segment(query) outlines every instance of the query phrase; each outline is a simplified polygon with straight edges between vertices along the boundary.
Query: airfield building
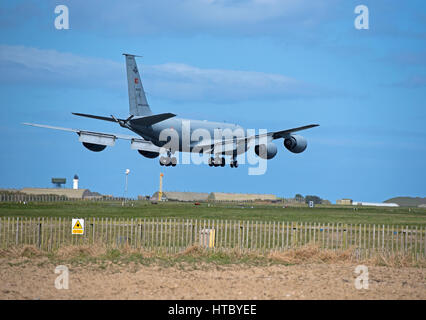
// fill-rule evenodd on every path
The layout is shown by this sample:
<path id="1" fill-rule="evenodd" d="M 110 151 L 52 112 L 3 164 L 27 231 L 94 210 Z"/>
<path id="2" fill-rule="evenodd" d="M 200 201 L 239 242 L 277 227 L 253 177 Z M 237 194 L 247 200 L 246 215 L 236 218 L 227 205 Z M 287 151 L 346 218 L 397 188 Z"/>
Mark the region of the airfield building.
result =
<path id="1" fill-rule="evenodd" d="M 353 200 L 351 199 L 338 199 L 337 201 L 336 199 L 336 204 L 339 205 L 351 205 L 353 204 Z"/>
<path id="2" fill-rule="evenodd" d="M 353 205 L 364 206 L 370 206 L 387 207 L 399 207 L 399 205 L 395 203 L 380 203 L 362 202 L 353 202 Z"/>
<path id="3" fill-rule="evenodd" d="M 278 198 L 274 195 L 270 194 L 248 194 L 228 193 L 212 192 L 209 196 L 209 201 L 225 201 L 223 202 L 232 201 L 240 201 L 244 202 L 249 201 L 276 201 L 277 199 Z"/>
<path id="4" fill-rule="evenodd" d="M 207 201 L 208 199 L 209 194 L 208 193 L 188 192 L 175 192 L 163 191 L 162 195 L 162 199 L 164 200 L 173 201 L 182 201 L 186 202 L 199 201 Z M 158 192 L 156 192 L 152 195 L 151 200 L 158 200 Z"/>
<path id="5" fill-rule="evenodd" d="M 86 189 L 77 189 L 57 188 L 24 188 L 19 191 L 22 193 L 30 195 L 48 195 L 65 196 L 71 199 L 88 199 L 98 195 L 97 193 L 92 193 L 90 190 Z"/>

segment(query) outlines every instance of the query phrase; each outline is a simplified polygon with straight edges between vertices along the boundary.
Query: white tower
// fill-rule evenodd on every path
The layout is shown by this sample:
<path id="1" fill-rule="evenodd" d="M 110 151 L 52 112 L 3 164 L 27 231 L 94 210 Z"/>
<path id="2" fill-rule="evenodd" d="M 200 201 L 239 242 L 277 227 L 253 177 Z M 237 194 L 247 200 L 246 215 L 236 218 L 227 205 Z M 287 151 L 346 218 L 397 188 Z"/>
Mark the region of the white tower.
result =
<path id="1" fill-rule="evenodd" d="M 75 175 L 73 181 L 73 189 L 76 190 L 78 189 L 78 185 L 79 179 L 77 175 Z"/>

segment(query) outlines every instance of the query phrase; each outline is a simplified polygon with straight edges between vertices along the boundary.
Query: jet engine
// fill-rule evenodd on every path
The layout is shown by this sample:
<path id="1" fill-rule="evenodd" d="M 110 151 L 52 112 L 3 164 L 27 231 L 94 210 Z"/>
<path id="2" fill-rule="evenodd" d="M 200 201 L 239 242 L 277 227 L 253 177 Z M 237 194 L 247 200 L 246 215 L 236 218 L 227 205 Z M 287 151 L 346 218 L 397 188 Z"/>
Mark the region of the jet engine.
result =
<path id="1" fill-rule="evenodd" d="M 103 151 L 106 147 L 106 145 L 94 144 L 95 143 L 82 142 L 83 145 L 88 149 L 94 152 L 98 152 Z"/>
<path id="2" fill-rule="evenodd" d="M 256 155 L 257 155 L 263 159 L 272 159 L 277 153 L 277 146 L 273 143 L 271 141 L 271 143 L 256 145 L 255 147 L 255 151 Z"/>
<path id="3" fill-rule="evenodd" d="M 153 159 L 154 158 L 158 157 L 159 155 L 159 153 L 158 152 L 146 151 L 142 150 L 138 150 L 139 153 L 143 156 L 147 158 Z"/>
<path id="4" fill-rule="evenodd" d="M 294 153 L 300 153 L 304 151 L 306 149 L 307 145 L 307 141 L 304 137 L 297 135 L 292 135 L 288 138 L 284 139 L 284 144 L 285 148 Z"/>

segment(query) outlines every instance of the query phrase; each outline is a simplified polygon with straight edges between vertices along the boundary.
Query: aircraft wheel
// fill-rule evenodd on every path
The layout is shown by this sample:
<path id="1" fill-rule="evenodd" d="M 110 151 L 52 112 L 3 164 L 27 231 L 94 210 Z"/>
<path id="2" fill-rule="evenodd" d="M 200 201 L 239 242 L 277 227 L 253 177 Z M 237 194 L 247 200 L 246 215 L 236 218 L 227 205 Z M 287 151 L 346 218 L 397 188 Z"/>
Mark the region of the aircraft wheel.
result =
<path id="1" fill-rule="evenodd" d="M 223 167 L 225 166 L 225 158 L 221 158 L 221 165 L 220 163 L 221 167 Z"/>
<path id="2" fill-rule="evenodd" d="M 177 162 L 177 159 L 174 157 L 172 157 L 171 160 L 171 164 L 173 167 L 176 166 Z"/>
<path id="3" fill-rule="evenodd" d="M 209 158 L 208 163 L 208 164 L 211 168 L 214 164 L 214 160 L 211 156 L 211 158 Z"/>
<path id="4" fill-rule="evenodd" d="M 162 156 L 161 158 L 160 156 L 160 165 L 165 166 L 169 166 L 170 164 L 170 159 L 171 158 Z"/>
<path id="5" fill-rule="evenodd" d="M 221 159 L 216 157 L 217 158 L 215 158 L 213 163 L 215 167 L 217 167 L 221 165 Z"/>
<path id="6" fill-rule="evenodd" d="M 234 163 L 234 168 L 237 168 L 238 167 L 238 163 L 236 160 Z"/>

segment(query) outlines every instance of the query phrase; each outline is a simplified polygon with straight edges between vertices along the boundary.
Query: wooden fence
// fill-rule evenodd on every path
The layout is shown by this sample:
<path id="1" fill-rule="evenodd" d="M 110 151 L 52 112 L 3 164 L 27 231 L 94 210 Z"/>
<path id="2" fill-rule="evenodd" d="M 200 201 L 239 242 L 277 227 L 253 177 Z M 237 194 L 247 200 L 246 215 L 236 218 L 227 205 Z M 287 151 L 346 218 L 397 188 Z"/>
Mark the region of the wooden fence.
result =
<path id="1" fill-rule="evenodd" d="M 72 220 L 68 218 L 34 218 L 0 217 L 0 247 L 5 248 L 17 245 L 35 245 L 43 250 L 54 250 L 64 245 L 88 245 L 99 243 L 116 248 L 126 245 L 136 248 L 144 248 L 148 250 L 160 250 L 168 252 L 179 252 L 194 244 L 216 250 L 238 249 L 244 251 L 256 251 L 260 252 L 279 251 L 300 247 L 307 244 L 313 244 L 325 249 L 342 250 L 352 248 L 358 257 L 367 257 L 379 252 L 386 254 L 395 253 L 403 253 L 412 255 L 418 260 L 426 257 L 426 247 L 425 226 L 411 226 L 360 224 L 254 221 L 209 220 L 162 218 L 153 219 L 131 218 L 84 218 L 84 235 L 72 235 Z"/>
<path id="2" fill-rule="evenodd" d="M 55 195 L 41 195 L 19 194 L 0 194 L 0 202 L 16 202 L 20 203 L 39 202 L 58 202 L 81 201 L 92 201 L 96 202 L 107 201 L 130 201 L 135 199 L 120 197 L 97 197 L 77 198 L 69 198 L 65 196 Z"/>

